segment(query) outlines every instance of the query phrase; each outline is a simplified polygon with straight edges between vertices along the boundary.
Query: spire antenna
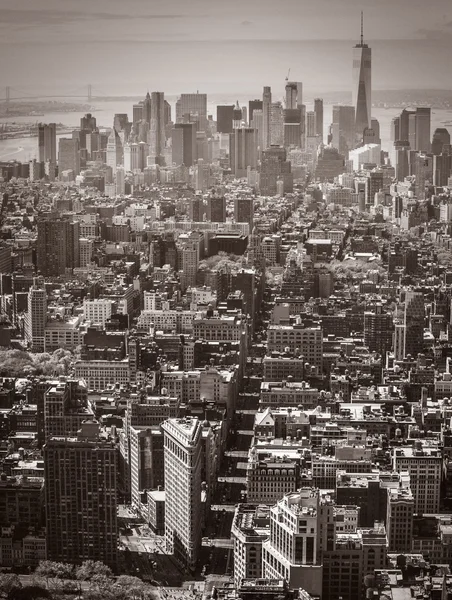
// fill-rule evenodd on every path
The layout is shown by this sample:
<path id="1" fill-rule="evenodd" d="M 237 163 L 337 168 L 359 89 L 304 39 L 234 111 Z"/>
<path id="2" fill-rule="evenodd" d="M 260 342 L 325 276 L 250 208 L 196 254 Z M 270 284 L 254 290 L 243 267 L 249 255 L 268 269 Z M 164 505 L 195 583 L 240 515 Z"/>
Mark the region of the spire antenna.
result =
<path id="1" fill-rule="evenodd" d="M 362 46 L 364 42 L 363 39 L 364 39 L 363 36 L 363 11 L 361 11 L 361 46 Z"/>

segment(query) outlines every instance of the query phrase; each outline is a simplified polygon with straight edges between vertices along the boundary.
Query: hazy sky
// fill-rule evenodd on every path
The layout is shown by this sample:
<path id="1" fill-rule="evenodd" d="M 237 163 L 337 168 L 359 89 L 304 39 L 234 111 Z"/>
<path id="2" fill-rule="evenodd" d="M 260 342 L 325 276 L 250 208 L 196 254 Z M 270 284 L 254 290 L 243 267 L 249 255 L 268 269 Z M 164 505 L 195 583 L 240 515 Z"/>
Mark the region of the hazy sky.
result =
<path id="1" fill-rule="evenodd" d="M 359 39 L 360 11 L 365 13 L 365 37 L 373 50 L 373 87 L 377 89 L 452 88 L 452 0 L 0 0 L 0 62 L 1 88 L 7 85 L 26 91 L 71 91 L 91 83 L 95 91 L 114 94 L 136 94 L 148 90 L 161 90 L 169 94 L 191 91 L 245 93 L 260 92 L 263 85 L 283 87 L 287 70 L 291 67 L 291 79 L 303 81 L 306 91 L 346 90 L 351 88 L 351 47 Z"/>

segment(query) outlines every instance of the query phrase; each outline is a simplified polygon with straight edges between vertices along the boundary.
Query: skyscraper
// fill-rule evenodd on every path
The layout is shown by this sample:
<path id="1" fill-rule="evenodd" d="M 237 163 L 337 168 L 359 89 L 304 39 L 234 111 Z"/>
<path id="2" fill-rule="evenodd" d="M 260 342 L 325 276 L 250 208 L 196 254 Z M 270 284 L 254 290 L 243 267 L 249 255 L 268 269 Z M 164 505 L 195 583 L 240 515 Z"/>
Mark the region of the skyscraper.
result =
<path id="1" fill-rule="evenodd" d="M 271 145 L 282 146 L 284 142 L 284 127 L 283 108 L 280 102 L 270 103 L 270 127 L 269 146 Z"/>
<path id="2" fill-rule="evenodd" d="M 82 425 L 76 437 L 51 437 L 44 446 L 44 461 L 46 485 L 46 523 L 47 553 L 50 560 L 78 563 L 84 560 L 98 560 L 115 569 L 117 561 L 117 447 L 110 438 L 101 435 L 99 423 L 87 420 Z"/>
<path id="3" fill-rule="evenodd" d="M 69 170 L 73 172 L 74 177 L 80 174 L 80 152 L 79 141 L 78 139 L 60 138 L 59 143 L 58 159 L 59 177 L 61 179 L 64 172 Z"/>
<path id="4" fill-rule="evenodd" d="M 25 318 L 25 339 L 33 351 L 43 352 L 44 348 L 45 329 L 47 314 L 47 296 L 43 278 L 33 278 L 33 284 L 28 293 L 28 303 L 27 312 Z"/>
<path id="5" fill-rule="evenodd" d="M 182 123 L 185 115 L 189 115 L 192 117 L 202 117 L 207 118 L 207 94 L 201 94 L 198 93 L 194 94 L 181 94 L 176 103 L 176 123 Z"/>
<path id="6" fill-rule="evenodd" d="M 423 293 L 409 290 L 405 294 L 405 300 L 404 323 L 405 328 L 404 351 L 404 358 L 409 354 L 414 357 L 423 350 L 424 318 L 425 314 Z"/>
<path id="7" fill-rule="evenodd" d="M 314 111 L 308 111 L 306 114 L 306 136 L 308 137 L 312 137 L 316 135 L 316 119 L 315 121 L 316 116 Z"/>
<path id="8" fill-rule="evenodd" d="M 257 154 L 256 133 L 254 129 L 242 127 L 234 130 L 230 137 L 230 158 L 231 170 L 236 177 L 246 177 L 248 167 L 255 169 L 257 165 Z"/>
<path id="9" fill-rule="evenodd" d="M 252 125 L 253 114 L 255 110 L 262 110 L 263 106 L 263 101 L 258 99 L 254 99 L 256 100 L 251 100 L 249 101 L 248 112 L 249 123 L 251 127 Z"/>
<path id="10" fill-rule="evenodd" d="M 169 419 L 163 423 L 162 428 L 164 432 L 164 474 L 166 498 L 165 505 L 165 540 L 167 548 L 180 563 L 192 570 L 196 567 L 201 543 L 201 479 L 202 457 L 202 425 L 197 418 L 186 417 L 182 419 Z"/>
<path id="11" fill-rule="evenodd" d="M 323 143 L 323 123 L 324 119 L 323 114 L 323 99 L 317 98 L 314 101 L 314 108 L 316 128 L 316 134 L 321 136 L 321 139 Z"/>
<path id="12" fill-rule="evenodd" d="M 339 152 L 347 157 L 349 151 L 355 146 L 355 110 L 353 106 L 333 106 L 332 142 L 332 145 L 339 150 Z"/>
<path id="13" fill-rule="evenodd" d="M 353 88 L 352 92 L 353 100 L 353 105 L 355 108 L 355 131 L 357 136 L 361 138 L 365 128 L 371 128 L 371 108 L 372 104 L 371 91 L 371 49 L 368 45 L 364 43 L 363 30 L 363 15 L 361 12 L 361 38 L 360 43 L 353 48 Z"/>
<path id="14" fill-rule="evenodd" d="M 108 138 L 106 153 L 106 159 L 107 165 L 111 167 L 114 173 L 116 173 L 116 169 L 118 165 L 122 165 L 124 161 L 124 149 L 118 131 L 114 128 L 113 128 Z"/>
<path id="15" fill-rule="evenodd" d="M 152 92 L 151 99 L 151 110 L 150 133 L 150 143 L 149 154 L 153 161 L 157 163 L 161 162 L 165 146 L 165 115 L 164 92 Z"/>
<path id="16" fill-rule="evenodd" d="M 234 105 L 217 105 L 217 133 L 231 133 L 233 128 L 233 115 Z"/>
<path id="17" fill-rule="evenodd" d="M 39 158 L 39 162 L 46 162 L 48 159 L 51 163 L 56 164 L 56 123 L 44 124 L 40 123 L 38 127 L 38 138 Z"/>
<path id="18" fill-rule="evenodd" d="M 249 223 L 250 227 L 250 232 L 252 232 L 253 228 L 254 204 L 254 200 L 252 196 L 245 197 L 234 197 L 234 216 L 235 222 L 240 223 L 244 222 Z"/>
<path id="19" fill-rule="evenodd" d="M 96 118 L 90 113 L 86 113 L 80 120 L 80 129 L 90 133 L 96 130 L 97 128 L 97 123 Z"/>
<path id="20" fill-rule="evenodd" d="M 37 225 L 37 267 L 39 272 L 46 277 L 52 277 L 63 275 L 67 266 L 68 232 L 69 224 L 67 220 L 51 218 L 49 219 L 39 219 Z"/>
<path id="21" fill-rule="evenodd" d="M 213 193 L 209 197 L 207 201 L 207 220 L 211 222 L 226 222 L 226 200 L 225 196 Z"/>
<path id="22" fill-rule="evenodd" d="M 151 110 L 152 102 L 151 97 L 148 90 L 143 105 L 142 115 L 142 119 L 149 124 L 150 124 L 151 118 Z"/>
<path id="23" fill-rule="evenodd" d="M 261 150 L 267 149 L 271 144 L 271 133 L 270 125 L 271 105 L 272 101 L 271 88 L 266 85 L 263 90 L 263 109 L 262 142 L 262 146 Z"/>
<path id="24" fill-rule="evenodd" d="M 184 165 L 188 167 L 192 166 L 197 158 L 196 153 L 196 123 L 177 123 L 172 130 L 172 162 L 177 166 Z"/>
<path id="25" fill-rule="evenodd" d="M 296 109 L 298 106 L 297 98 L 298 92 L 298 84 L 295 82 L 286 82 L 285 90 L 286 96 L 285 102 L 286 106 L 286 109 Z"/>

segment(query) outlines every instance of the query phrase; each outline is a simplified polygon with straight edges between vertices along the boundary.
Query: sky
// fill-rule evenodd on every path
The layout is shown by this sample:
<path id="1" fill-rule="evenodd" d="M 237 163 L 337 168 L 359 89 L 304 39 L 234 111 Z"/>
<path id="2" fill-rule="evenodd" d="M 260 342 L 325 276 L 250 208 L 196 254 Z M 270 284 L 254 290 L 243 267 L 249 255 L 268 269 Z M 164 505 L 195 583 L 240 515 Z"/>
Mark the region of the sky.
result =
<path id="1" fill-rule="evenodd" d="M 290 80 L 303 81 L 304 89 L 313 92 L 347 90 L 351 88 L 352 47 L 360 37 L 360 10 L 364 11 L 366 41 L 373 49 L 373 88 L 378 89 L 452 89 L 452 0 L 0 0 L 0 88 L 6 86 L 29 93 L 75 93 L 92 84 L 94 94 L 137 95 L 149 90 L 173 94 L 199 91 L 209 93 L 260 93 L 264 84 L 282 88 L 290 67 Z"/>

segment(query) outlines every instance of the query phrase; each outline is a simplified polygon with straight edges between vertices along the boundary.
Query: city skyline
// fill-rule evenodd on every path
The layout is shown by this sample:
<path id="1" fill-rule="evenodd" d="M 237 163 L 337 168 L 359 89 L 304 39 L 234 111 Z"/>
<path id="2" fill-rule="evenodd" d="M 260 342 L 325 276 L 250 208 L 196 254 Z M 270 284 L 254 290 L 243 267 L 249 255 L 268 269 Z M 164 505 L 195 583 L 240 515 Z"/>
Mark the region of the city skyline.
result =
<path id="1" fill-rule="evenodd" d="M 352 47 L 358 39 L 360 11 L 364 11 L 366 23 L 366 41 L 374 50 L 374 89 L 448 88 L 448 66 L 452 57 L 452 11 L 447 1 L 436 0 L 433 12 L 420 2 L 398 2 L 396 6 L 386 0 L 375 7 L 368 1 L 343 0 L 338 16 L 325 20 L 331 1 L 323 0 L 312 5 L 288 0 L 277 6 L 267 1 L 239 3 L 235 0 L 225 5 L 198 0 L 191 2 L 189 12 L 179 1 L 144 3 L 140 0 L 128 3 L 126 12 L 119 2 L 98 1 L 94 7 L 85 2 L 41 0 L 33 11 L 24 1 L 2 0 L 1 44 L 14 49 L 14 61 L 8 60 L 8 52 L 2 53 L 0 67 L 7 85 L 46 90 L 50 88 L 54 71 L 68 75 L 64 84 L 70 89 L 83 85 L 89 80 L 108 94 L 125 93 L 124 85 L 118 83 L 118 75 L 127 73 L 127 91 L 138 93 L 145 86 L 163 90 L 170 95 L 187 85 L 189 92 L 201 88 L 208 93 L 217 93 L 232 89 L 247 92 L 263 85 L 277 85 L 291 67 L 293 80 L 302 80 L 306 87 L 317 91 L 351 89 L 351 75 L 348 68 Z M 201 77 L 198 66 L 201 62 L 203 66 Z"/>

